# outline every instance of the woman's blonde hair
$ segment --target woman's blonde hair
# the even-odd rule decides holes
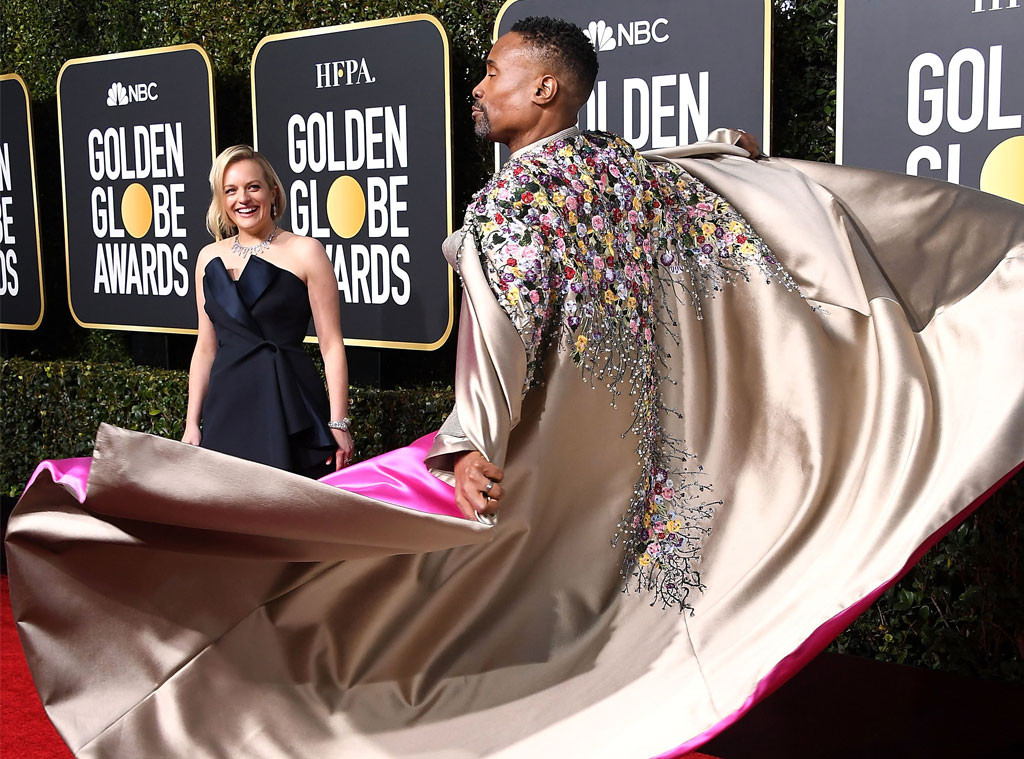
[[[235,145],[224,150],[216,158],[210,171],[210,183],[212,196],[206,219],[207,228],[216,240],[222,240],[237,233],[237,228],[228,221],[223,204],[224,187],[223,180],[226,171],[232,164],[245,160],[255,160],[261,167],[266,181],[273,189],[272,219],[276,222],[284,215],[286,202],[280,179],[267,159],[248,145]]]

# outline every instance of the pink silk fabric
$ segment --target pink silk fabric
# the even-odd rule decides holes
[[[436,434],[432,432],[416,440],[408,446],[391,451],[324,476],[319,481],[337,488],[419,512],[456,517],[462,516],[454,502],[454,488],[429,473],[423,462]],[[43,471],[49,471],[54,482],[68,488],[81,503],[85,503],[89,472],[93,460],[89,457],[41,461],[30,478],[26,490]]]
[[[52,480],[56,483],[70,490],[79,502],[85,502],[88,479],[92,461],[91,456],[65,459],[47,460],[40,462],[30,477],[26,486],[26,490],[31,487],[42,472],[46,471],[50,472]]]
[[[455,504],[453,487],[430,474],[423,462],[433,442],[436,433],[430,433],[405,446],[324,476],[320,481],[331,486],[420,512],[457,517],[463,516]]]

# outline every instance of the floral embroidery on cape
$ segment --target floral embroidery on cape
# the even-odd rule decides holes
[[[553,343],[568,351],[588,382],[606,384],[615,398],[627,393],[633,400],[633,424],[641,473],[612,543],[625,543],[622,573],[627,586],[654,592],[654,603],[692,610],[688,595],[704,588],[697,565],[717,500],[711,501],[706,475],[682,442],[667,433],[661,420],[677,412],[663,405],[661,386],[673,379],[665,375],[665,336],[678,345],[678,332],[670,318],[669,299],[683,301],[701,319],[701,302],[729,284],[750,280],[752,271],[797,293],[797,286],[745,220],[722,198],[677,166],[648,164],[625,140],[609,134],[589,132],[554,141],[508,162],[479,193],[467,210],[465,227],[475,234],[493,292],[522,336],[529,361],[524,393],[539,380],[544,350]]]

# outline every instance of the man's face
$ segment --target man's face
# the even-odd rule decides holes
[[[543,111],[532,101],[545,72],[535,51],[518,33],[510,32],[499,38],[488,55],[485,76],[472,92],[474,103],[472,111],[476,135],[508,145],[517,136],[527,132],[537,124]]]

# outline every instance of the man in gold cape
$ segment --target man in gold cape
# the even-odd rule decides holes
[[[12,600],[28,658],[50,716],[78,757],[536,756],[643,757],[682,755],[725,727],[805,662],[903,571],[907,563],[1024,459],[1021,331],[1024,219],[1020,205],[939,182],[774,159],[753,162],[728,131],[712,142],[644,158],[612,135],[577,132],[572,125],[588,84],[578,69],[579,38],[559,23],[532,19],[497,41],[475,94],[477,127],[513,148],[512,157],[470,205],[463,229],[444,246],[464,285],[456,382],[457,410],[434,439],[426,463],[455,484],[455,499],[465,516],[481,513],[493,526],[348,491],[344,474],[319,483],[219,454],[107,427],[100,429],[85,495],[54,467],[43,470],[22,498],[8,532]],[[420,492],[419,475],[397,473],[398,489]]]

